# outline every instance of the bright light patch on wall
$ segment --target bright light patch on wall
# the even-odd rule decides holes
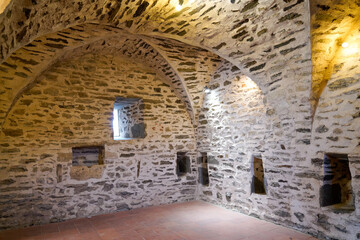
[[[211,92],[211,91],[207,86],[204,88],[204,92],[207,94]]]
[[[179,4],[176,5],[176,10],[179,11],[182,9],[182,6]]]
[[[344,55],[347,56],[353,55],[359,53],[359,48],[357,43],[353,42],[351,44],[347,42],[343,42],[345,43],[342,43],[343,50],[342,50]]]
[[[0,0],[0,14],[2,14],[8,5],[9,5],[10,1],[11,0]]]
[[[206,87],[205,89],[204,87],[204,101],[212,105],[220,106],[220,99],[219,92],[215,90],[209,89],[211,88]]]
[[[258,86],[251,78],[250,78],[246,76],[244,78],[244,82],[248,88],[256,88],[257,90]]]
[[[113,112],[113,124],[114,138],[117,138],[121,137],[119,135],[119,116],[118,109],[114,109]]]
[[[181,11],[183,7],[184,1],[185,0],[171,0],[171,3],[174,7],[175,5],[175,9],[178,11]]]

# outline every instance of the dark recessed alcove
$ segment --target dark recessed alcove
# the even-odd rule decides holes
[[[351,173],[349,167],[349,162],[347,154],[329,153],[324,154],[324,160],[323,164],[324,168],[324,174],[323,185],[320,189],[320,206],[324,207],[329,206],[346,211],[350,211],[354,210],[353,196],[351,184]]]
[[[203,185],[208,186],[209,184],[208,164],[207,154],[208,153],[201,153],[201,155],[198,159],[198,164],[200,165],[198,168],[199,176],[199,180],[197,181]]]
[[[265,185],[264,170],[263,166],[263,162],[261,156],[253,156],[252,161],[252,168],[253,172],[251,188],[251,193],[262,194],[266,194]]]
[[[190,159],[186,152],[177,152],[177,157],[176,164],[177,162],[176,168],[176,172],[178,176],[182,176],[186,175],[186,174],[191,172],[190,161]]]
[[[86,146],[84,147],[73,147],[72,150],[72,165],[75,166],[87,166],[89,167],[95,165],[102,165],[104,162],[104,146]]]

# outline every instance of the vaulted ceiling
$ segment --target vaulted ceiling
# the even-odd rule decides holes
[[[3,121],[18,97],[35,82],[38,76],[54,63],[62,59],[92,51],[99,53],[118,54],[137,59],[162,74],[181,100],[185,103],[194,123],[202,102],[202,91],[218,68],[224,64],[229,65],[233,72],[241,72],[254,80],[265,94],[272,93],[268,100],[273,102],[299,98],[303,96],[303,92],[307,92],[314,112],[322,91],[334,71],[338,71],[341,51],[340,45],[345,39],[353,41],[357,38],[359,18],[359,0],[348,3],[344,0],[334,1],[311,0],[311,15],[309,8],[309,2],[305,0],[264,0],[228,1],[214,0],[210,1],[188,0],[183,1],[171,0],[128,0],[124,1],[112,0],[62,0],[56,1],[20,0],[11,2],[5,7],[0,5],[0,27],[1,33],[0,40],[0,120]],[[283,108],[278,111],[284,111],[288,106],[281,104]]]
[[[20,1],[11,1],[0,16],[0,28],[2,32],[0,50],[0,60],[4,61],[0,67],[2,83],[6,88],[2,90],[1,100],[1,118],[4,119],[14,103],[24,90],[30,86],[42,72],[66,53],[80,47],[94,44],[98,41],[105,41],[104,46],[111,48],[128,55],[135,55],[167,76],[178,95],[185,103],[193,119],[201,105],[201,92],[220,62],[230,61],[235,71],[240,70],[251,77],[256,75],[256,81],[266,92],[266,87],[272,84],[274,73],[279,66],[284,66],[285,61],[268,61],[279,55],[290,55],[296,50],[306,46],[306,37],[296,37],[298,31],[306,30],[305,17],[295,11],[303,6],[302,1],[263,1],[255,0],[243,2],[225,1],[143,1],[114,1],[110,0],[96,1],[50,1],[22,0]],[[201,71],[192,67],[196,62],[208,69]],[[152,55],[143,55],[147,51],[151,51]],[[109,40],[113,37],[124,40]],[[127,42],[121,48],[121,41]],[[176,8],[182,3],[181,9]],[[275,24],[268,24],[269,20]]]
[[[316,107],[322,92],[333,75],[337,75],[343,78],[354,76],[360,72],[358,66],[358,56],[360,52],[360,46],[359,42],[360,36],[360,0],[351,1],[345,0],[311,0],[311,33],[312,55],[313,71],[311,99]],[[346,48],[342,47],[343,43],[350,45]]]

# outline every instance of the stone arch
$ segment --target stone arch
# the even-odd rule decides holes
[[[92,24],[88,24],[70,28],[62,31],[46,35],[33,41],[33,42],[13,53],[0,67],[0,77],[5,82],[3,92],[1,110],[2,114],[1,117],[3,122],[17,100],[25,90],[32,86],[34,81],[50,66],[59,61],[77,54],[78,55],[91,51],[100,52],[111,52],[116,51],[120,54],[135,58],[139,61],[144,61],[153,68],[158,70],[168,80],[167,84],[173,86],[177,94],[187,107],[189,113],[194,122],[193,106],[191,97],[184,82],[174,70],[170,63],[142,37],[124,33],[121,29]],[[114,31],[112,34],[103,36],[109,30]]]
[[[109,212],[114,212],[123,209],[143,207],[149,205],[177,201],[187,201],[194,198],[196,171],[189,174],[190,178],[178,179],[174,170],[176,151],[180,149],[194,155],[196,145],[193,126],[184,106],[175,95],[173,90],[161,80],[161,76],[154,70],[126,57],[104,54],[99,56],[89,53],[84,55],[58,62],[41,75],[41,79],[33,88],[29,89],[15,105],[5,123],[4,128],[0,134],[1,156],[6,159],[6,167],[0,169],[2,182],[10,185],[2,185],[2,193],[7,196],[11,196],[13,200],[3,204],[4,213],[16,209],[16,219],[1,218],[0,222],[3,227],[25,226]],[[120,95],[127,97],[141,97],[145,102],[144,117],[146,121],[147,138],[120,141],[113,141],[111,123],[115,97]],[[102,145],[105,149],[105,164],[99,167],[102,172],[85,182],[72,176],[72,147]],[[48,203],[57,201],[73,206],[75,211],[67,211]],[[24,199],[24,194],[18,194],[22,189],[29,192],[24,203],[19,205],[17,200]],[[63,171],[59,179],[56,169],[60,164]],[[91,198],[97,200],[87,204],[81,204]],[[145,189],[143,183],[152,178]],[[164,183],[164,178],[171,183],[168,187]],[[162,159],[162,164],[154,159]],[[178,185],[175,189],[169,186]],[[99,190],[107,195],[99,194]],[[14,145],[19,148],[14,151]]]
[[[93,1],[87,0],[82,1],[76,0],[72,2],[66,1],[55,2],[23,0],[12,4],[0,17],[4,34],[8,36],[1,46],[1,56],[4,61],[14,50],[30,42],[37,37],[51,32],[55,32],[69,27],[88,22],[109,24],[118,27],[126,29],[130,32],[151,36],[160,36],[174,39],[209,50],[226,59],[242,70],[244,74],[259,82],[259,86],[264,86],[273,82],[274,75],[279,74],[278,67],[283,69],[283,75],[287,75],[287,72],[296,72],[297,66],[291,65],[296,62],[294,51],[298,49],[307,49],[301,54],[302,58],[309,58],[309,47],[306,36],[308,16],[299,14],[297,10],[307,8],[307,2],[300,1],[295,4],[287,1],[275,2],[261,0],[247,1],[239,1],[235,3],[220,1],[205,2],[201,1],[184,1],[182,10],[178,11],[174,8],[178,1],[132,1],[120,2],[112,0]],[[274,40],[279,44],[273,45]],[[273,22],[271,26],[265,24]],[[29,26],[30,19],[33,24]]]
[[[278,190],[272,186],[267,186],[267,195],[251,194],[251,168],[253,156],[262,157],[265,169],[272,169],[276,163],[271,153],[272,148],[289,147],[287,142],[277,142],[273,135],[274,125],[278,120],[278,116],[274,114],[274,110],[268,103],[265,95],[254,81],[239,71],[231,71],[228,62],[224,62],[217,74],[222,76],[215,76],[210,82],[210,89],[205,96],[204,104],[199,119],[199,125],[197,134],[198,150],[202,153],[207,153],[210,186],[198,185],[200,199],[211,201],[216,198],[220,203],[239,210],[244,213],[257,215],[262,217],[261,207],[264,203],[271,202],[271,195]],[[276,174],[267,171],[265,175],[265,183],[276,178]],[[236,184],[240,181],[244,184]]]
[[[234,71],[240,71],[255,81],[265,95],[269,105],[274,106],[274,112],[279,118],[279,125],[283,123],[289,126],[284,134],[294,143],[298,143],[306,145],[310,144],[308,133],[299,133],[297,129],[311,128],[311,119],[304,117],[304,112],[311,112],[309,97],[311,90],[311,64],[310,47],[308,36],[310,32],[308,9],[308,1],[273,1],[257,0],[239,1],[235,3],[219,1],[185,1],[182,10],[176,11],[173,1],[126,1],[125,3],[112,0],[106,0],[93,2],[89,0],[69,2],[31,2],[23,0],[10,8],[0,16],[0,22],[5,33],[8,37],[1,45],[2,60],[6,58],[16,49],[28,43],[36,37],[51,32],[56,32],[68,27],[86,23],[110,25],[115,29],[125,29],[130,33],[142,35],[151,39],[158,38],[174,39],[192,46],[200,47],[214,53],[231,64],[227,65]],[[32,21],[32,27],[24,30]]]

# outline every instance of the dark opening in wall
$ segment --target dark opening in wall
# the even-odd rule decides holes
[[[176,172],[178,176],[182,176],[186,175],[186,174],[191,172],[190,161],[190,160],[189,156],[185,155],[188,153],[184,152],[177,152],[177,160],[176,162],[177,164],[176,168]]]
[[[144,112],[144,104],[142,99],[138,98],[127,98],[117,97],[114,104],[113,117],[113,134],[114,140],[123,140],[139,138],[145,138],[146,134],[145,131],[144,116],[143,118]]]
[[[252,193],[261,194],[266,194],[265,185],[264,170],[263,166],[263,162],[261,156],[253,156],[252,163],[253,176],[252,178],[251,191]]]
[[[87,146],[85,147],[73,147],[72,150],[72,165],[75,166],[85,166],[102,165],[104,162],[104,146]]]
[[[57,183],[63,182],[62,181],[62,174],[63,176],[62,166],[61,164],[57,164],[56,171],[57,179]]]
[[[138,161],[137,166],[137,179],[140,175],[140,173],[141,161]]]
[[[320,190],[320,204],[322,207],[329,206],[333,206],[337,208],[351,211],[354,210],[353,195],[351,184],[351,173],[349,167],[348,154],[325,153],[324,158],[324,174],[323,185]]]
[[[199,182],[200,184],[208,186],[209,184],[209,179],[208,168],[208,164],[207,153],[201,153],[201,155],[198,159],[198,163],[200,166],[198,167],[199,177]]]

